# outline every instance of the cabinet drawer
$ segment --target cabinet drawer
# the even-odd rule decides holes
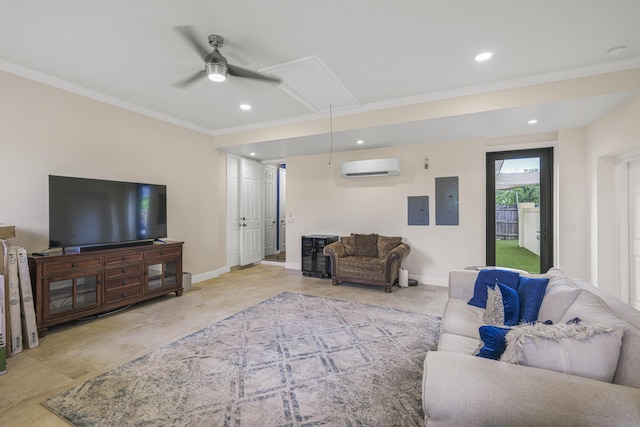
[[[118,255],[106,256],[105,259],[105,266],[109,266],[126,263],[142,261],[143,257],[142,252],[132,252]]]
[[[165,249],[151,250],[145,252],[144,257],[147,260],[152,260],[156,259],[169,257],[178,256],[180,252],[180,248],[163,248]]]
[[[133,285],[141,286],[141,275],[131,276],[119,278],[114,278],[110,279],[105,282],[105,287],[107,291],[115,289],[119,289],[124,287],[135,286]]]
[[[140,297],[142,289],[140,285],[122,286],[116,289],[111,289],[106,292],[106,304],[110,304],[119,301]]]
[[[54,274],[63,272],[67,273],[70,271],[91,268],[97,268],[102,266],[102,258],[98,256],[97,257],[74,259],[76,260],[67,260],[45,263],[43,267],[43,275],[48,276]]]
[[[113,267],[105,269],[105,277],[106,279],[123,277],[127,276],[131,276],[140,275],[142,271],[142,267],[141,264],[128,264],[117,267]]]

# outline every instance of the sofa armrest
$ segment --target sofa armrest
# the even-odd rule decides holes
[[[346,252],[343,243],[339,241],[330,243],[323,248],[323,255],[328,256],[339,258],[346,256]]]
[[[448,289],[450,298],[455,298],[468,301],[472,298],[475,286],[475,282],[479,272],[472,270],[454,270],[449,273],[449,280]]]
[[[640,419],[640,389],[622,386],[547,370],[506,363],[463,354],[440,351],[428,352],[425,361],[423,379],[423,402],[426,426],[467,426],[508,425],[529,426],[538,425],[571,426],[635,425]]]

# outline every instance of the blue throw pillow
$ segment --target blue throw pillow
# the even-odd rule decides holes
[[[482,326],[479,328],[480,338],[483,344],[476,355],[480,357],[496,360],[498,360],[506,348],[506,335],[510,330],[510,328],[506,328],[495,326]]]
[[[520,305],[521,305],[518,293],[516,290],[502,284],[503,283],[497,283],[498,286],[502,295],[502,299],[504,310],[504,326],[512,326],[517,325],[520,321]]]
[[[484,269],[479,272],[475,284],[473,297],[469,300],[468,304],[481,308],[486,308],[487,294],[487,286],[493,286],[498,282],[513,289],[518,289],[519,273],[514,271],[495,269]]]
[[[518,294],[520,301],[520,323],[532,323],[537,321],[540,308],[549,280],[548,278],[535,278],[519,277]]]

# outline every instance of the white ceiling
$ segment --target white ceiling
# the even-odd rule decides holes
[[[149,0],[94,2],[84,0],[22,1],[0,0],[0,69],[25,76],[215,136],[325,118],[331,105],[332,114],[341,116],[417,102],[640,67],[640,0],[568,0],[558,1],[494,0],[481,2],[474,0],[333,0],[153,1]],[[366,148],[459,138],[496,137],[551,132],[587,124],[630,97],[631,93],[615,93],[594,97],[568,100],[337,132],[330,139],[326,132],[311,132],[295,140],[277,140],[221,147],[240,156],[255,152],[258,159],[283,159],[289,156],[325,152],[355,149],[354,140],[364,139]],[[174,85],[204,67],[202,61],[174,28],[188,24],[201,34],[203,47],[209,34],[221,34],[226,40],[221,52],[234,65],[284,76],[282,85],[232,77],[220,84],[203,79],[182,90]],[[487,63],[475,63],[474,55],[491,50],[495,56]],[[616,57],[606,53],[620,44],[628,48]],[[249,112],[239,110],[241,102],[253,105]],[[539,120],[535,127],[525,122],[534,116]]]

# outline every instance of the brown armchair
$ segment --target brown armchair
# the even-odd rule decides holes
[[[384,286],[386,292],[392,292],[392,287],[397,281],[402,261],[410,252],[410,246],[401,242],[402,237],[387,237],[374,234],[353,234],[349,236],[344,236],[338,241],[325,246],[323,250],[324,255],[329,256],[331,260],[332,278],[332,284],[337,285],[344,282]]]

